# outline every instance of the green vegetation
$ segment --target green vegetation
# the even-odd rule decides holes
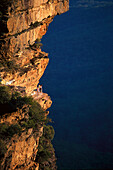
[[[14,134],[19,134],[20,135],[22,130],[21,126],[18,124],[14,124],[10,125],[3,123],[1,124],[0,125],[0,161],[1,163],[1,159],[4,157],[4,153],[5,154],[7,150],[6,143]]]
[[[44,124],[46,119],[45,118],[45,111],[42,110],[40,105],[35,101],[31,98],[26,97],[22,99],[24,100],[24,102],[31,105],[31,107],[30,107],[28,112],[29,116],[29,119],[23,122],[22,125],[24,127],[27,129],[29,128],[33,128],[35,130],[36,128],[38,132],[38,130],[37,127],[43,124]]]
[[[20,135],[22,130],[21,126],[18,124],[14,124],[10,125],[3,123],[1,124],[0,125],[0,160],[4,157],[4,153],[5,154],[7,150],[6,143],[14,134],[19,134]]]
[[[51,140],[53,140],[55,132],[54,131],[53,127],[50,125],[46,126],[45,124],[44,128],[43,135],[46,139]]]
[[[4,42],[6,43],[1,43],[0,59],[0,70],[3,71],[8,72],[13,74],[18,71],[19,73],[20,71],[20,75],[22,75],[26,73],[31,70],[32,66],[30,66],[26,68],[20,68],[22,67],[18,64],[16,64],[16,58],[14,58],[12,53],[13,52],[9,51],[8,45],[9,47],[8,42]],[[36,39],[34,44],[32,45],[29,44],[29,45],[28,49],[29,48],[36,51],[38,49],[42,47],[42,44],[40,39]],[[40,58],[40,53],[39,56]]]
[[[26,104],[29,117],[27,120],[27,118],[22,120],[15,124],[1,123],[0,126],[0,142],[1,146],[0,157],[1,159],[7,150],[6,145],[7,140],[9,140],[14,134],[18,134],[19,136],[22,132],[23,127],[25,131],[26,128],[26,130],[32,127],[33,129],[38,131],[38,126],[43,124],[45,121],[45,111],[43,111],[40,105],[31,97],[26,97],[28,96],[22,97],[20,93],[15,91],[11,92],[11,88],[7,86],[2,86],[1,84],[0,89],[0,115],[3,116],[6,112],[8,117],[8,110],[9,112],[9,116],[11,112],[15,111],[19,108],[20,110],[21,108],[23,112],[24,111],[26,110],[23,110],[23,106]]]
[[[6,144],[11,138],[15,134],[21,135],[21,134],[23,130],[26,131],[30,128],[34,128],[32,129],[36,132],[38,136],[39,129],[42,125],[44,127],[42,136],[40,139],[38,148],[38,152],[36,158],[36,162],[40,163],[40,167],[43,169],[45,162],[49,162],[47,168],[50,170],[52,165],[51,161],[53,157],[54,153],[54,151],[51,141],[53,138],[55,133],[53,128],[51,125],[47,125],[47,123],[52,122],[51,119],[47,118],[46,120],[45,115],[45,111],[43,111],[41,107],[32,97],[28,97],[26,96],[22,97],[20,93],[13,90],[12,91],[14,92],[11,92],[11,88],[7,86],[2,86],[1,84],[0,89],[0,109],[3,105],[3,111],[2,110],[1,108],[0,112],[1,116],[3,116],[3,114],[7,113],[6,117],[7,117],[9,113],[10,116],[10,113],[6,112],[7,111],[6,106],[10,106],[10,112],[15,111],[19,108],[20,110],[21,108],[24,113],[24,111],[27,112],[28,116],[28,118],[24,118],[20,121],[16,122],[18,123],[12,124],[4,123],[0,124],[0,150],[1,148],[0,155],[0,159],[2,159],[6,151],[7,151]]]
[[[42,42],[41,44],[41,39],[38,38],[34,41],[36,42],[32,45],[28,42],[29,43],[29,47],[27,47],[33,49],[31,50],[36,50],[43,46]]]
[[[10,113],[17,110],[18,108],[21,109],[24,105],[28,105],[28,110],[29,120],[26,120],[26,122],[23,126],[27,125],[25,126],[28,128],[32,127],[34,128],[39,124],[46,121],[45,118],[45,111],[43,111],[40,105],[31,97],[24,96],[23,98],[20,94],[21,93],[15,92],[11,92],[11,89],[7,86],[0,86],[0,105],[1,109],[3,105],[3,107],[3,110],[0,110],[0,114],[2,115],[7,112],[8,112],[7,108],[10,107],[10,111],[9,111]],[[4,106],[8,106],[7,107],[4,107]]]
[[[2,157],[3,157],[7,150],[7,147],[5,145],[3,140],[1,138],[0,141],[0,161]]]
[[[13,135],[18,133],[19,135],[21,133],[21,129],[22,129],[20,125],[18,124],[14,124],[10,125],[3,123],[4,124],[0,124],[0,139],[2,139],[6,140],[6,138],[11,138]]]
[[[0,104],[4,104],[9,102],[11,99],[11,95],[10,88],[7,86],[0,86]]]
[[[53,156],[54,156],[54,149],[52,143],[51,145],[51,141],[53,138],[55,133],[53,127],[49,125],[44,125],[44,128],[42,137],[40,139],[39,143],[38,150],[36,158],[36,160],[34,160],[40,164],[40,169],[43,169],[45,165],[45,163],[49,162],[48,163],[48,165],[46,165],[46,169],[50,169],[48,170],[52,169],[52,164],[51,164]]]
[[[35,48],[39,48],[43,46],[43,44],[42,44],[40,39],[36,39],[35,42],[35,44],[33,44],[37,47]]]
[[[43,44],[42,43],[38,43],[34,45],[37,47],[35,48],[39,48],[43,46]]]

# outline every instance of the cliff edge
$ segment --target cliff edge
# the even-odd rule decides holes
[[[0,95],[0,141],[1,149],[0,156],[1,170],[14,170],[19,169],[21,170],[56,169],[56,161],[55,154],[51,141],[54,135],[54,131],[52,127],[47,124],[50,120],[46,117],[49,113],[47,110],[52,104],[51,98],[46,93],[42,93],[38,94],[35,90],[40,79],[44,73],[49,61],[48,54],[42,51],[41,48],[42,45],[41,40],[42,36],[46,33],[49,25],[52,21],[55,16],[61,14],[65,12],[69,9],[69,0],[3,0],[2,4],[0,4],[0,20],[1,24],[0,31]]]
[[[18,0],[12,1],[2,0],[8,3],[5,7],[6,8],[1,15],[1,21],[2,27],[0,28],[2,33],[1,38],[0,62],[1,63],[0,67],[2,82],[2,84],[6,84],[6,85],[10,84],[16,86],[26,87],[26,91],[28,95],[32,92],[33,89],[35,89],[48,64],[49,60],[48,55],[47,53],[41,51],[41,47],[42,45],[40,42],[42,37],[47,31],[47,29],[49,25],[52,21],[55,15],[63,13],[67,11],[69,7],[69,1],[67,0]]]

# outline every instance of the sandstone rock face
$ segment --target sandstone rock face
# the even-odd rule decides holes
[[[28,105],[24,105],[22,109],[19,109],[18,107],[18,111],[11,113],[10,115],[8,114],[3,115],[0,119],[0,123],[5,123],[8,124],[6,123],[11,124],[15,124],[19,121],[23,119],[28,119],[29,118],[28,113],[28,109],[29,111]]]
[[[47,32],[47,29],[50,23],[55,15],[63,13],[67,11],[69,7],[69,1],[67,0],[16,0],[18,1],[12,3],[8,8],[8,15],[7,19],[6,26],[8,30],[4,37],[1,38],[6,42],[2,44],[1,57],[6,57],[6,55],[9,61],[10,61],[14,60],[18,66],[20,68],[18,69],[12,73],[7,73],[6,75],[6,70],[2,69],[1,72],[2,83],[5,84],[10,84],[12,85],[26,87],[26,91],[28,95],[29,95],[39,82],[39,80],[43,74],[47,66],[49,61],[48,56],[48,54],[41,51],[37,46],[36,40],[41,39],[43,35]],[[5,52],[4,54],[4,50],[5,48]]]
[[[40,41],[42,37],[47,31],[49,25],[52,21],[55,15],[60,14],[66,12],[69,8],[69,0],[17,0],[13,1],[9,0],[9,4],[7,10],[7,15],[5,20],[2,24],[4,30],[2,30],[4,34],[1,37],[0,42],[1,46],[0,53],[0,61],[2,65],[0,68],[0,76],[2,80],[2,84],[8,85],[15,86],[15,88],[23,88],[28,96],[32,95],[33,98],[40,104],[43,110],[47,110],[51,106],[52,102],[50,98],[47,93],[43,93],[37,94],[38,93],[32,94],[35,88],[36,90],[37,85],[45,70],[49,62],[48,53],[42,52],[40,47],[41,45]],[[3,160],[2,164],[3,170],[38,170],[40,165],[34,161],[36,157],[37,149],[39,143],[39,139],[43,132],[43,127],[40,127],[38,135],[34,132],[32,128],[28,129],[28,132],[24,131],[19,135],[15,135],[8,141],[6,141],[7,145],[7,151]],[[10,124],[14,124],[24,119],[28,119],[29,115],[27,114],[29,109],[26,104],[22,110],[18,109],[17,111],[7,115],[1,117],[0,123]],[[48,113],[47,111],[45,117]]]
[[[33,96],[34,99],[40,104],[44,111],[45,110],[46,110],[51,107],[52,101],[50,97],[50,95],[49,97],[47,93],[38,93],[36,92]]]
[[[43,132],[43,126],[40,125],[38,128],[38,134],[33,128],[29,128],[27,132],[26,129],[23,128],[23,132],[19,135],[20,134],[15,134],[11,139],[7,139],[5,142],[7,147],[7,152],[6,152],[1,164],[1,170],[12,170],[16,169],[21,170],[38,169],[39,165],[39,164],[35,162],[36,155],[38,150],[39,138],[42,136]],[[6,114],[0,119],[0,123],[4,123],[10,125],[17,124],[15,123],[21,122],[25,119],[28,120],[29,118],[28,111],[30,106],[28,105],[24,105],[22,109],[17,109],[19,110],[10,114]]]
[[[7,74],[4,78],[5,72],[2,72],[1,75],[3,79],[2,83],[7,85],[11,85],[25,87],[27,95],[30,95],[32,91],[32,90],[36,88],[38,83],[39,83],[39,80],[42,76],[47,66],[49,61],[48,54],[46,53],[37,51],[37,53],[35,54],[31,51],[28,53],[28,49],[26,52],[26,54],[26,55],[22,54],[20,55],[18,60],[17,63],[21,67],[20,71],[18,71],[12,74],[13,73],[7,73]],[[29,54],[27,56],[27,53]]]
[[[7,170],[11,170],[16,169],[21,170],[38,169],[39,165],[39,164],[35,162],[36,155],[38,150],[37,149],[39,142],[40,135],[42,135],[43,131],[43,127],[41,128],[40,129],[40,134],[38,137],[34,137],[35,135],[35,133],[33,133],[33,129],[32,128],[27,131],[29,132],[24,132],[20,135],[22,136],[15,135],[11,140],[7,146],[7,153],[5,155],[4,159],[2,163],[3,167],[3,169]],[[4,161],[8,160],[7,163]]]

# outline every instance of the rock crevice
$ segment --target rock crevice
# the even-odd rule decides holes
[[[22,96],[32,96],[35,101],[39,103],[43,112],[45,113],[45,117],[43,121],[38,126],[36,121],[36,127],[30,128],[33,123],[28,113],[31,105],[24,105],[11,113],[6,113],[0,117],[0,127],[2,132],[8,128],[11,130],[13,126],[18,132],[17,134],[13,134],[14,130],[10,132],[14,135],[8,137],[5,142],[7,149],[1,163],[1,170],[33,170],[37,170],[42,168],[39,168],[39,163],[36,162],[39,142],[39,140],[43,133],[44,124],[43,123],[46,119],[49,112],[45,111],[51,106],[52,102],[50,97],[45,93],[37,93],[36,89],[40,79],[44,73],[45,70],[49,62],[48,54],[42,51],[41,48],[42,44],[41,41],[42,35],[46,34],[49,24],[53,21],[54,15],[61,14],[65,12],[69,9],[69,0],[9,0],[3,0],[3,4],[0,5],[0,20],[2,25],[0,29],[1,33],[0,42],[0,68],[1,86],[9,86],[13,94],[14,91],[21,93],[21,97],[15,96],[16,100],[23,100]],[[45,143],[47,143],[46,149],[43,152],[43,154],[48,154],[48,149],[51,156],[50,163],[46,162],[43,165],[55,170],[56,166],[55,163],[52,167],[52,160],[54,163],[56,160],[54,150],[51,145],[50,139],[48,138],[42,137],[43,144],[42,148],[45,147]],[[50,127],[45,127],[51,131],[53,131]],[[11,100],[9,104],[5,103],[3,106],[11,104]],[[3,153],[6,149],[4,146],[2,151]],[[0,140],[2,145],[4,138]],[[41,147],[39,155],[42,153]],[[26,126],[28,131],[24,128]],[[25,125],[27,121],[28,125]],[[8,133],[5,131],[6,135]],[[2,157],[4,155],[1,153]],[[20,132],[21,127],[21,134]],[[33,104],[36,105],[36,103]]]

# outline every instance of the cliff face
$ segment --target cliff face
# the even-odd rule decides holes
[[[0,5],[0,18],[2,26],[1,27],[0,50],[0,71],[1,81],[2,85],[10,85],[12,92],[17,91],[21,92],[21,96],[31,96],[40,104],[43,111],[48,109],[51,106],[52,102],[50,98],[46,93],[42,93],[37,96],[37,94],[34,90],[39,82],[40,79],[44,73],[49,61],[48,54],[40,50],[42,45],[40,41],[42,37],[46,32],[50,23],[53,21],[54,16],[66,12],[69,8],[69,0],[9,0],[3,0],[3,4]],[[21,170],[33,169],[38,170],[39,168],[39,163],[37,163],[36,158],[39,143],[39,139],[43,133],[43,123],[38,125],[36,125],[35,129],[27,125],[27,131],[22,126],[21,133],[15,134],[9,139],[9,137],[5,142],[6,147],[7,145],[7,150],[2,159],[1,164],[1,169],[6,170],[20,169]],[[30,105],[23,105],[22,107],[11,113],[7,113],[1,116],[0,119],[1,126],[7,125],[9,127],[18,124],[19,127],[23,125],[23,120],[30,124],[28,120],[30,117],[28,113],[30,108]],[[49,149],[52,155],[52,160],[53,158],[55,162],[55,155],[50,146]],[[44,137],[43,139],[43,143],[50,143],[50,141]],[[56,169],[56,166],[49,166],[49,169]],[[45,120],[49,112],[46,111],[45,114]],[[46,166],[47,162],[42,165]]]
[[[3,58],[7,59],[9,65],[14,64],[14,68],[12,73],[7,73],[6,75],[6,70],[4,70],[4,66],[1,67],[1,77],[3,80],[2,84],[10,84],[12,85],[26,87],[26,91],[28,95],[29,95],[39,82],[39,80],[43,74],[46,68],[49,61],[47,53],[41,51],[40,48],[41,45],[39,41],[46,32],[49,25],[52,21],[55,15],[63,13],[68,10],[69,6],[69,4],[68,0],[18,0],[16,1],[11,3],[7,10],[7,15],[6,20],[8,21],[3,22],[3,26],[5,27],[5,33],[2,38],[3,41],[1,41],[2,45],[1,52],[1,61]]]
[[[37,126],[38,133],[36,130],[35,132],[33,128],[29,128],[26,132],[25,128],[22,128],[21,134],[17,134],[13,135],[10,139],[8,138],[5,139],[5,143],[7,147],[7,151],[4,155],[1,165],[1,169],[8,170],[18,169],[22,170],[26,169],[38,169],[39,165],[35,160],[38,149],[39,139],[43,132],[43,126]],[[18,121],[21,125],[21,127],[24,119],[28,120],[29,118],[28,111],[29,113],[29,106],[27,105],[25,105],[21,108],[23,109],[18,109],[18,111],[14,112],[11,114],[6,114],[2,117],[0,122],[3,124],[5,123],[5,124],[9,126],[13,125],[17,125]]]
[[[47,109],[51,106],[52,102],[50,98],[47,94],[43,93],[37,96],[37,95],[33,98],[25,96],[25,92],[18,94],[17,92],[25,91],[23,89],[23,88],[12,86],[6,86],[0,85],[0,98],[3,96],[5,100],[0,99],[0,108],[7,113],[3,113],[1,109],[0,111],[0,115],[1,113],[0,120],[0,169],[3,170],[14,170],[18,169],[23,170],[37,170],[39,169],[39,162],[40,164],[43,162],[43,168],[45,165],[44,161],[45,162],[49,164],[48,165],[48,167],[55,167],[51,169],[56,169],[56,162],[55,153],[53,147],[51,147],[51,139],[52,139],[50,135],[55,133],[50,128],[49,130],[49,134],[46,133],[44,137],[43,133],[43,129],[48,128],[46,124],[47,118],[47,114],[48,116],[49,112],[45,110]],[[45,151],[50,154],[49,157],[45,154],[46,159],[42,161],[40,163],[38,158],[42,159],[42,155],[36,156],[40,153],[39,150],[39,140],[42,135],[43,135],[44,142],[46,142],[46,143],[45,147],[41,146],[41,153],[44,153]],[[10,106],[10,111],[6,108]],[[48,159],[49,159],[50,164],[48,163]]]

